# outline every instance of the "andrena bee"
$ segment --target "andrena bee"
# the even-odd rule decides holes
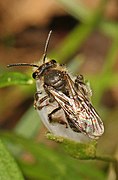
[[[43,122],[49,130],[55,134],[57,130],[56,124],[62,125],[58,128],[58,132],[59,131],[63,130],[68,133],[71,129],[71,134],[82,134],[86,135],[90,138],[94,139],[98,139],[102,135],[104,131],[104,126],[102,121],[92,104],[90,100],[91,92],[85,83],[82,75],[78,75],[77,77],[73,77],[69,75],[67,69],[60,65],[54,60],[47,60],[46,55],[47,57],[47,50],[51,33],[50,31],[47,38],[44,52],[43,57],[43,62],[40,66],[33,64],[21,63],[23,64],[11,64],[7,67],[18,66],[32,66],[37,68],[35,72],[32,75],[36,81],[37,91],[35,95],[34,104],[35,107],[40,114],[43,114],[43,119],[48,119]],[[63,136],[63,132],[61,135]]]

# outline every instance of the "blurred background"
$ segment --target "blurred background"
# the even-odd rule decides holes
[[[118,134],[118,0],[68,0],[43,0],[35,1],[37,0],[15,1],[1,0],[0,3],[0,85],[0,124],[1,130],[10,131],[7,135],[4,133],[0,135],[4,138],[9,149],[16,159],[23,173],[25,179],[35,179],[39,180],[46,179],[87,179],[105,179],[114,180],[117,175],[117,169],[114,169],[109,163],[94,161],[88,161],[76,160],[69,156],[59,144],[48,140],[45,136],[46,130],[39,117],[33,107],[33,98],[36,90],[35,83],[32,79],[32,69],[25,67],[15,67],[11,69],[7,69],[6,65],[12,63],[20,63],[25,62],[38,64],[43,53],[46,39],[49,31],[53,30],[48,50],[48,57],[54,59],[58,62],[67,66],[69,71],[74,75],[83,74],[86,80],[90,82],[93,93],[92,102],[99,113],[105,125],[105,132],[98,142],[97,151],[104,154],[109,154],[113,156],[117,156]],[[34,141],[37,142],[36,148],[40,149],[31,150],[34,144],[30,147],[30,143],[34,143]],[[17,139],[21,137],[29,140],[25,140],[20,144],[20,140]],[[10,72],[19,72],[16,76]],[[11,83],[8,78],[12,76]],[[19,146],[22,145],[25,151]],[[29,79],[31,83],[26,83]]]

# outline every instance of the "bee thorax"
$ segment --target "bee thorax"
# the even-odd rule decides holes
[[[56,89],[61,91],[62,90],[65,88],[66,82],[63,77],[63,73],[61,71],[57,70],[53,70],[55,69],[52,70],[47,72],[44,76],[44,82],[46,85],[54,87]]]

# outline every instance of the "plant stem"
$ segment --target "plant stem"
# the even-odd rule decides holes
[[[106,162],[104,161],[108,162],[117,163],[117,159],[114,157],[112,157],[108,155],[96,155],[95,158],[95,160],[100,160]]]

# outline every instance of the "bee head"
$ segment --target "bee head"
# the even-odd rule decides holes
[[[44,63],[40,66],[38,68],[32,75],[32,76],[34,79],[38,79],[42,77],[45,73],[51,69],[56,67],[57,63],[55,60],[50,60],[49,62],[45,63]]]

